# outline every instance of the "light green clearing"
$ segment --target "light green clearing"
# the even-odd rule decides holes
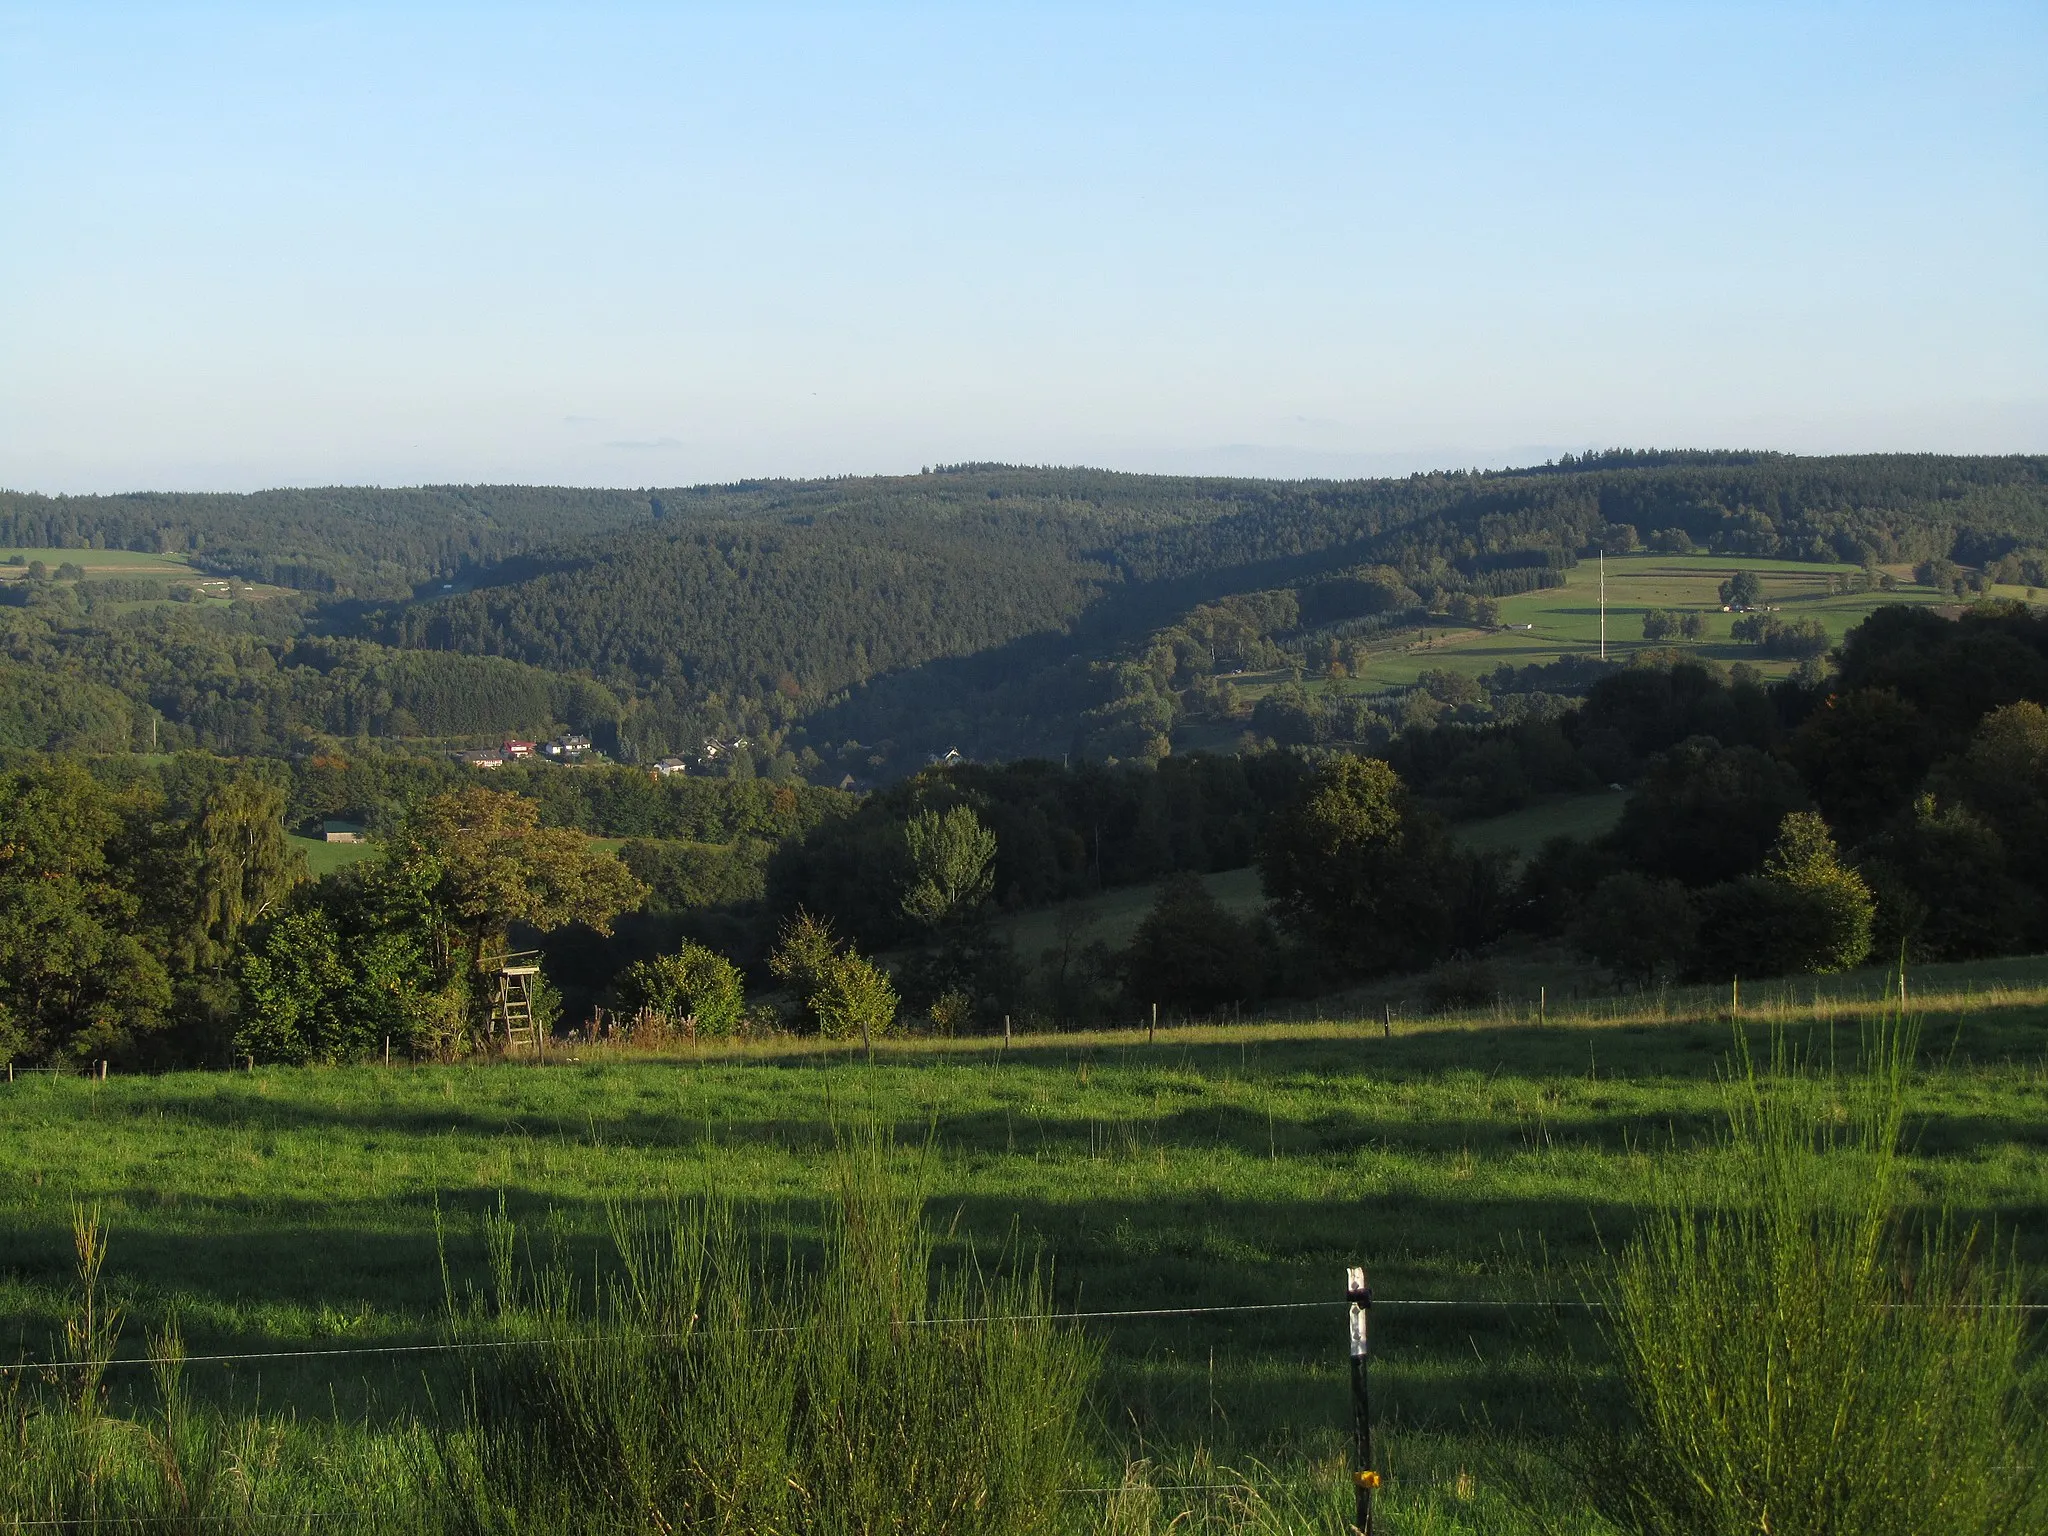
[[[324,877],[373,856],[378,850],[373,843],[329,843],[321,839],[290,834],[287,840],[290,846],[305,855],[308,867],[314,878]]]
[[[193,577],[198,574],[183,555],[119,550],[37,548],[0,548],[0,579],[17,579],[25,575],[25,566],[11,566],[3,563],[19,554],[26,562],[42,561],[53,574],[60,565],[73,562],[85,570],[89,579],[99,577]]]
[[[1619,820],[1627,796],[1613,790],[1547,801],[1498,817],[1454,826],[1453,835],[1462,846],[1480,852],[1506,851],[1527,858],[1553,837],[1566,836],[1588,841],[1610,831]]]
[[[1720,663],[1747,662],[1774,676],[1790,673],[1794,661],[1769,658],[1728,638],[1735,615],[1720,612],[1718,585],[1737,570],[1754,571],[1763,583],[1763,601],[1787,621],[1818,618],[1837,642],[1874,610],[1889,605],[1940,605],[1954,603],[1953,596],[1901,580],[1896,591],[1832,595],[1826,591],[1829,575],[1853,573],[1857,567],[1731,557],[1636,554],[1606,561],[1607,647],[1609,658],[1622,660],[1652,645],[1641,636],[1643,614],[1652,609],[1693,610],[1708,616],[1708,638],[1682,647]],[[1362,666],[1353,681],[1316,685],[1366,691],[1412,684],[1425,669],[1479,676],[1504,663],[1518,667],[1554,661],[1563,655],[1598,653],[1600,565],[1590,560],[1566,573],[1567,586],[1501,599],[1502,625],[1532,624],[1532,631],[1427,627],[1392,640]],[[1239,679],[1248,696],[1256,697],[1280,681],[1278,676]],[[1993,595],[2024,599],[2024,589],[2000,587]]]

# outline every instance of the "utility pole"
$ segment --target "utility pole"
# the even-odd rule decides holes
[[[1599,592],[1599,654],[1602,661],[1607,660],[1606,639],[1604,562],[1604,545],[1600,553]]]

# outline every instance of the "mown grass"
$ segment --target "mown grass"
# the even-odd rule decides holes
[[[576,1263],[599,1263],[610,1213],[715,1195],[810,1254],[824,1244],[834,1127],[871,1120],[922,1146],[941,1255],[1014,1249],[1044,1257],[1057,1303],[1092,1310],[1314,1302],[1312,1310],[1091,1323],[1105,1357],[1090,1428],[1106,1467],[1142,1463],[1131,1492],[1086,1494],[1128,1512],[1155,1498],[1217,1518],[1247,1501],[1305,1508],[1338,1485],[1346,1412],[1340,1297],[1343,1265],[1364,1261],[1387,1301],[1568,1297],[1635,1226],[1663,1171],[1715,1167],[1731,1026],[1725,988],[1536,1014],[1533,998],[1448,1018],[1285,1023],[1071,1036],[878,1044],[874,1054],[781,1041],[652,1057],[588,1053],[544,1066],[359,1068],[107,1080],[39,1078],[0,1088],[0,1354],[45,1357],[69,1287],[72,1208],[98,1208],[113,1233],[107,1283],[129,1313],[128,1353],[175,1314],[192,1353],[379,1345],[439,1337],[445,1255],[456,1284],[484,1283],[492,1213],[557,1231]],[[1391,1490],[1416,1529],[1517,1530],[1507,1494],[1543,1484],[1545,1454],[1570,1427],[1565,1376],[1598,1342],[1574,1313],[1388,1307],[1379,1314],[1376,1392],[1390,1419]],[[1915,979],[1928,1077],[1914,1092],[1904,1169],[1914,1202],[1943,1201],[2010,1234],[2034,1300],[2048,1255],[2048,964],[2016,961]],[[374,1464],[455,1381],[430,1357],[188,1366],[203,1400],[287,1412],[307,1450]],[[1746,1026],[1845,1041],[1882,1006],[1877,978],[1744,990]]]
[[[305,856],[310,874],[316,879],[331,874],[374,856],[379,850],[370,842],[348,843],[331,843],[319,838],[288,834],[287,844]]]

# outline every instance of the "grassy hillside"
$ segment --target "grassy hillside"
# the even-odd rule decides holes
[[[1817,619],[1837,641],[1878,607],[1893,605],[1951,606],[1953,595],[1916,585],[1902,569],[1894,591],[1829,592],[1830,579],[1854,575],[1857,569],[1842,564],[1697,555],[1677,556],[1635,554],[1606,561],[1607,655],[1621,661],[1643,649],[1677,647],[1725,664],[1744,661],[1775,677],[1791,672],[1794,661],[1769,657],[1729,636],[1736,615],[1721,612],[1718,585],[1738,570],[1754,571],[1763,582],[1763,601],[1787,620]],[[1428,669],[1479,677],[1504,664],[1516,667],[1549,663],[1568,655],[1599,654],[1601,564],[1589,560],[1566,572],[1564,586],[1503,599],[1498,630],[1435,626],[1394,635],[1347,687],[1364,690],[1407,685]],[[1696,642],[1646,641],[1642,633],[1643,614],[1653,609],[1702,612],[1707,621],[1707,637]],[[1279,678],[1246,678],[1247,694],[1254,697]],[[1994,595],[2023,599],[2024,588],[1995,588]]]
[[[0,580],[23,579],[27,564],[41,561],[53,573],[61,564],[72,563],[81,566],[89,579],[114,576],[139,577],[190,578],[198,572],[184,556],[117,549],[82,549],[15,547],[0,547]],[[25,563],[18,567],[7,564],[17,555]]]
[[[1093,1310],[1320,1303],[1307,1311],[1105,1320],[1092,1326],[1108,1355],[1095,1434],[1104,1477],[1140,1452],[1170,1471],[1245,1470],[1255,1481],[1306,1490],[1337,1486],[1347,1415],[1339,1283],[1345,1263],[1367,1262],[1380,1298],[1374,1385],[1390,1427],[1391,1508],[1440,1531],[1520,1531],[1498,1480],[1567,1426],[1560,1397],[1570,1349],[1591,1347],[1577,1323],[1485,1308],[1489,1299],[1576,1296],[1580,1270],[1630,1230],[1637,1202],[1712,1133],[1731,1034],[1710,1003],[1618,1004],[1534,1024],[1448,1017],[1401,1023],[1383,1040],[1377,1022],[1171,1031],[1149,1050],[1139,1034],[881,1045],[873,1060],[801,1043],[662,1058],[564,1059],[544,1068],[430,1067],[0,1083],[0,1334],[8,1349],[41,1358],[62,1297],[72,1209],[99,1209],[114,1233],[109,1279],[129,1309],[128,1354],[174,1309],[195,1353],[381,1346],[437,1337],[443,1251],[458,1287],[482,1278],[481,1219],[501,1202],[586,1253],[613,1208],[714,1191],[764,1213],[803,1246],[816,1239],[821,1171],[839,1127],[875,1118],[921,1148],[933,1215],[954,1251],[970,1238],[992,1260],[1015,1240],[1052,1261],[1059,1300]],[[1930,1074],[1916,1093],[1914,1179],[2013,1236],[2040,1292],[2048,1231],[2029,1217],[2048,1196],[2048,1113],[2037,1060],[2048,1009],[2048,962],[1923,976]],[[190,1368],[202,1396],[299,1414],[285,1455],[362,1454],[453,1383],[445,1359],[401,1355]],[[1752,1016],[1807,1040],[1851,1037],[1879,982],[1860,977],[1751,998]],[[1469,1309],[1401,1309],[1421,1298],[1474,1303]]]
[[[1154,882],[1114,888],[1097,894],[997,918],[995,927],[1009,940],[1020,960],[1032,967],[1056,942],[1060,923],[1077,920],[1086,925],[1083,942],[1102,942],[1113,950],[1126,946],[1156,899],[1162,884]],[[1458,842],[1472,849],[1528,856],[1553,836],[1592,839],[1611,829],[1619,818],[1625,796],[1606,790],[1597,794],[1557,798],[1509,815],[1460,824],[1453,831]],[[1204,884],[1225,908],[1240,913],[1257,912],[1265,903],[1257,868],[1244,868],[1203,875]]]

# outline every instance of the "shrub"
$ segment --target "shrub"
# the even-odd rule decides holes
[[[2016,1269],[1989,1243],[1942,1220],[1914,1234],[1900,1215],[1909,1193],[1900,1145],[1915,1034],[1895,1017],[1869,1040],[1862,1072],[1846,1079],[1797,1067],[1779,1044],[1765,1074],[1743,1052],[1730,1094],[1728,1130],[1710,1165],[1713,1181],[1672,1188],[1621,1254],[1600,1300],[1630,1418],[1622,1430],[1589,1429],[1578,1468],[1589,1503],[1621,1528],[1647,1536],[1744,1536],[1757,1532],[1972,1536],[2040,1528],[2039,1477],[2048,1449],[2022,1389],[2024,1339]]]
[[[1825,821],[1813,812],[1796,812],[1784,818],[1777,841],[1765,864],[1766,878],[1804,896],[1814,913],[1810,938],[1789,969],[1818,973],[1847,970],[1862,962],[1870,953],[1875,905],[1869,889],[1856,871],[1841,862]]]
[[[800,911],[785,927],[769,962],[771,972],[788,985],[797,1002],[798,1024],[829,1038],[843,1038],[866,1032],[869,1036],[885,1032],[894,1021],[898,999],[888,975],[838,939],[829,922]]]
[[[808,1006],[817,1019],[820,1033],[827,1038],[872,1037],[886,1033],[894,1024],[899,1000],[888,975],[867,959],[851,951],[834,958],[807,999]]]
[[[688,1019],[699,1034],[720,1037],[732,1034],[743,1018],[745,1005],[742,974],[728,960],[703,945],[686,941],[678,952],[637,962],[622,972],[616,985],[622,1001],[627,1007],[651,1009],[666,1016],[678,1028]]]

